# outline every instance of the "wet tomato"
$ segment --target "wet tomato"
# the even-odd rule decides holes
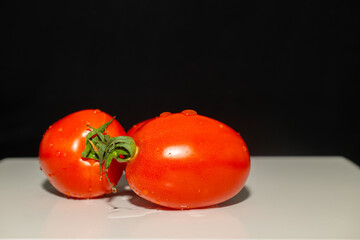
[[[114,160],[108,168],[107,177],[104,170],[101,175],[99,161],[92,159],[81,157],[81,154],[85,147],[86,137],[91,130],[89,126],[97,128],[110,121],[113,117],[99,110],[83,110],[71,114],[59,120],[50,126],[44,134],[40,144],[39,153],[39,161],[41,169],[46,175],[51,183],[58,191],[71,197],[80,198],[91,198],[100,196],[110,192],[112,188],[111,184],[116,185],[122,174],[125,167],[125,163],[120,163]],[[110,136],[117,136],[126,135],[125,131],[118,121],[113,120],[106,130],[106,134]],[[109,182],[104,178],[109,177]]]
[[[131,189],[141,197],[159,205],[171,208],[180,209],[199,208],[218,204],[231,198],[241,191],[248,177],[250,169],[250,157],[246,144],[239,134],[227,125],[218,121],[198,114],[192,110],[186,110],[180,113],[163,113],[159,117],[145,121],[129,130],[129,134],[134,140],[137,146],[137,154],[127,163],[126,172],[126,178]]]
[[[127,132],[128,137],[129,136],[132,136],[135,132],[143,126],[143,125],[152,120],[153,119],[149,119],[145,120],[132,126]]]

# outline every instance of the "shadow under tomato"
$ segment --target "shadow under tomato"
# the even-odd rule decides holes
[[[69,198],[68,197],[60,192],[54,187],[53,186],[48,180],[44,180],[42,184],[42,188],[48,192],[59,197],[65,198]]]
[[[136,194],[126,185],[122,186],[117,186],[118,192],[115,194],[110,195],[107,199],[107,203],[112,207],[115,209],[119,208],[111,204],[111,202],[118,197],[127,197],[129,202],[134,206],[146,209],[155,209],[168,210],[170,211],[175,209],[173,209],[164,207],[157,205],[142,198]],[[244,201],[250,197],[251,193],[248,187],[244,186],[242,190],[240,192],[230,199],[222,203],[209,207],[221,208],[230,206],[238,204]]]
[[[48,180],[44,180],[42,184],[42,187],[43,189],[51,194],[56,195],[58,197],[64,198],[67,199],[82,200],[87,198],[79,198],[68,196],[58,191]],[[102,196],[91,198],[94,199],[109,198],[113,196],[113,194],[107,194]]]
[[[132,205],[142,208],[147,209],[154,209],[159,208],[159,206],[144,199],[140,197],[133,191],[130,188],[127,184],[120,181],[120,183],[116,186],[117,190],[118,191],[114,194],[109,195],[106,200],[109,205],[114,209],[115,209],[119,208],[115,206],[111,203],[118,197],[122,198],[126,198]]]
[[[116,187],[118,192],[114,194],[108,194],[97,198],[104,198],[107,202],[112,208],[116,209],[119,207],[112,205],[112,201],[118,197],[126,197],[130,203],[138,207],[149,209],[154,209],[159,208],[159,206],[144,199],[140,197],[131,190],[125,181],[120,180],[119,184]],[[215,206],[219,208],[231,206],[242,202],[249,198],[252,195],[248,187],[244,186],[242,190],[236,195],[230,199],[226,201]],[[42,184],[42,188],[48,192],[52,194],[62,198],[73,199],[79,199],[77,198],[73,198],[65,195],[56,190],[48,180],[44,180]],[[166,210],[173,210],[169,208],[161,207],[161,209]]]
[[[222,207],[226,207],[234,205],[244,201],[250,197],[251,193],[248,187],[244,186],[240,192],[230,199],[224,202],[217,205],[217,206],[221,208]]]

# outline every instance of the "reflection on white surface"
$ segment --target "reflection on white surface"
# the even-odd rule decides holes
[[[217,206],[201,209],[179,210],[174,210],[161,207],[147,202],[132,194],[133,197],[127,200],[116,197],[109,204],[106,208],[108,213],[107,217],[109,221],[124,227],[127,225],[134,227],[127,229],[127,237],[132,238],[144,238],[148,239],[150,235],[153,239],[169,238],[189,238],[194,239],[211,238],[216,239],[237,238],[246,238],[248,235],[243,225],[242,220],[234,215],[230,208]],[[167,226],[158,232],[159,226]]]
[[[99,237],[104,236],[106,227],[106,222],[98,220],[104,213],[100,210],[103,209],[103,202],[98,199],[83,199],[81,200],[58,197],[56,199],[52,199],[54,203],[47,209],[48,213],[46,220],[42,225],[42,236],[46,238],[56,237],[57,238],[82,238]]]
[[[187,156],[191,154],[192,152],[191,148],[187,145],[178,145],[174,146],[171,146],[164,149],[163,155],[164,157],[177,158],[182,158]]]

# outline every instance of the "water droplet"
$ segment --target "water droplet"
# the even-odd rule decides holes
[[[67,153],[63,153],[63,156],[66,157],[67,157]]]
[[[222,128],[225,126],[223,124],[219,124],[219,127]]]
[[[172,114],[171,112],[164,112],[160,114],[159,117],[166,117]]]
[[[100,112],[100,110],[99,109],[95,109],[93,113],[95,114]]]
[[[61,152],[59,150],[57,153],[56,151],[56,156],[59,156],[57,157],[61,156]]]
[[[58,128],[57,130],[58,132],[62,132],[63,129],[62,128]]]
[[[93,188],[92,190],[92,187],[89,187],[88,190],[88,192],[92,192]]]
[[[53,146],[53,144],[51,142],[49,146],[51,149]]]
[[[52,127],[52,125],[50,125],[48,129],[51,129]]]
[[[197,115],[197,112],[193,110],[189,109],[182,111],[181,113],[187,116],[192,116]]]
[[[114,219],[133,218],[146,216],[146,215],[158,213],[163,211],[156,209],[149,209],[137,208],[129,207],[127,208],[117,208],[112,212],[108,214],[108,218],[113,219]]]
[[[247,147],[245,146],[243,146],[243,150],[246,152],[247,151]]]

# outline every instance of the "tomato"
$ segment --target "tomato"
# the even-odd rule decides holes
[[[134,140],[137,146],[137,154],[127,163],[126,176],[129,186],[136,194],[149,201],[165,207],[180,209],[200,208],[218,204],[231,198],[241,191],[248,177],[250,169],[250,158],[247,146],[239,134],[227,125],[218,121],[198,114],[192,110],[184,110],[183,112],[172,114],[167,112],[154,119],[147,120],[135,129],[131,129],[128,133]]]
[[[129,136],[132,136],[135,132],[143,126],[143,125],[152,120],[153,119],[149,119],[145,120],[132,126],[127,132],[128,137]]]
[[[106,177],[104,170],[100,176],[100,168],[99,161],[82,157],[81,154],[85,147],[86,137],[91,129],[87,125],[97,128],[109,121],[113,118],[106,113],[99,110],[93,110],[89,109],[80,111],[70,114],[51,125],[44,134],[40,144],[39,153],[39,161],[41,169],[46,175],[51,183],[58,191],[71,197],[80,198],[94,198],[105,194],[111,192],[112,187],[110,183],[116,185],[122,174],[126,164],[113,161],[108,169]],[[106,133],[110,136],[117,136],[126,135],[125,131],[118,121],[113,120],[106,130]],[[106,181],[108,175],[110,182]]]

